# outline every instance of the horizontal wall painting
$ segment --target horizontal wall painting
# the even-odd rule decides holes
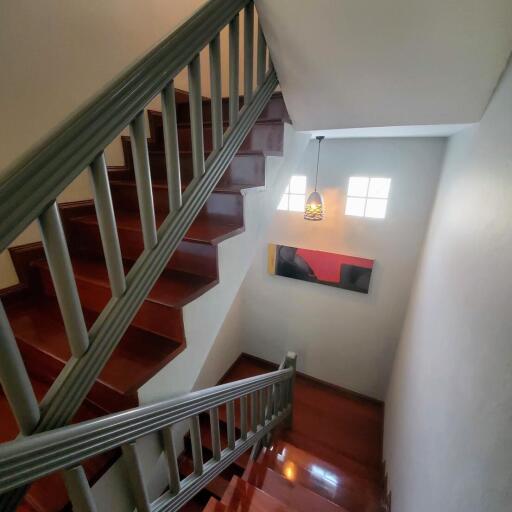
[[[374,260],[314,250],[291,247],[283,245],[269,244],[268,253],[268,270],[270,274],[331,286],[362,293],[368,293]]]

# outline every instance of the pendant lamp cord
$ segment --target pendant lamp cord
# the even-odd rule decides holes
[[[317,186],[319,167],[320,147],[320,145],[322,141],[324,138],[324,136],[319,136],[317,137],[318,143],[317,164],[316,170],[315,183],[315,193],[317,190]]]

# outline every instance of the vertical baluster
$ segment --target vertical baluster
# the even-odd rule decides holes
[[[151,512],[151,508],[145,483],[143,478],[141,464],[136,449],[135,442],[124,444],[122,448],[123,456],[128,474],[134,498],[138,512]]]
[[[46,256],[66,331],[72,354],[78,358],[84,354],[89,344],[89,338],[82,311],[70,258],[61,221],[57,206],[54,201],[39,217],[39,223]]]
[[[0,302],[0,382],[22,434],[27,435],[31,434],[35,428],[40,418],[40,410],[29,379],[16,341],[11,329],[8,319],[1,301]]]
[[[259,392],[259,424],[263,426],[265,425],[265,391],[266,390],[262,389]]]
[[[234,404],[233,400],[226,403],[227,423],[227,430],[228,444],[228,448],[232,450],[235,448],[235,423]]]
[[[212,132],[212,137],[213,149],[217,150],[221,148],[223,144],[223,131],[222,108],[221,72],[220,33],[211,42],[209,47],[210,61],[211,87],[211,110]]]
[[[190,418],[190,433],[192,450],[194,471],[195,475],[202,475],[203,471],[203,461],[201,439],[201,435],[199,417],[196,415]]]
[[[118,298],[125,292],[126,285],[121,253],[117,230],[115,217],[108,177],[108,173],[103,151],[93,161],[90,168],[90,173],[95,202],[95,206],[101,238],[103,250],[113,297]]]
[[[164,451],[166,456],[169,473],[169,487],[171,494],[177,494],[180,489],[180,478],[177,460],[177,455],[172,431],[172,427],[167,427],[162,430]]]
[[[178,133],[174,81],[172,81],[162,90],[162,113],[165,155],[169,203],[170,212],[174,212],[180,208],[182,204],[180,167]]]
[[[190,120],[193,173],[194,177],[199,177],[203,175],[205,170],[204,157],[203,124],[200,67],[200,58],[197,54],[188,66],[189,88]]]
[[[96,512],[97,508],[84,470],[82,466],[78,466],[71,469],[65,470],[62,474],[64,481],[74,512]]]
[[[278,413],[279,409],[278,396],[279,398],[278,389],[278,385],[274,383],[272,392],[273,396],[273,414],[275,417]]]
[[[221,456],[221,446],[220,437],[219,420],[218,409],[219,408],[215,407],[209,410],[210,416],[210,420],[212,443],[212,452],[214,460],[220,460]]]
[[[139,208],[145,249],[149,250],[155,247],[157,243],[157,235],[153,202],[153,196],[148,152],[144,126],[144,114],[142,110],[130,124],[130,134],[134,166]]]
[[[280,397],[281,405],[281,410],[285,410],[287,406],[287,393],[288,381],[285,381],[280,383],[280,391],[281,399]]]
[[[251,430],[254,432],[258,431],[257,430],[258,419],[257,398],[257,392],[253,392],[250,396],[251,396]]]
[[[262,24],[258,23],[258,30],[257,63],[257,86],[260,88],[264,81],[266,72],[266,43],[262,29],[261,25]]]
[[[245,7],[244,14],[244,105],[251,103],[253,92],[253,61],[254,23],[254,5],[252,1]]]
[[[231,21],[229,25],[229,123],[232,127],[236,122],[238,118],[239,106],[239,15],[237,14]]]
[[[272,387],[270,386],[266,388],[266,421],[270,421],[272,417]]]
[[[241,439],[243,440],[247,439],[247,396],[245,395],[240,398],[240,421]]]

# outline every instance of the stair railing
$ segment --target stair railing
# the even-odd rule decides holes
[[[252,446],[259,442],[281,423],[291,419],[296,355],[289,352],[279,370],[262,375],[190,393],[182,397],[132,409],[127,411],[37,434],[0,445],[0,493],[11,491],[57,471],[61,471],[74,509],[83,512],[95,512],[95,503],[82,466],[84,460],[121,446],[135,504],[139,512],[171,512],[177,510]],[[136,446],[137,439],[160,431],[169,475],[169,489],[151,503],[144,481],[144,476]],[[172,432],[175,423],[189,420],[194,472],[182,479],[179,474],[177,453]],[[210,460],[204,462],[199,415],[209,413],[212,444]],[[222,450],[220,437],[219,412],[220,407],[226,407],[227,447]],[[237,430],[235,417],[235,404],[240,416]],[[247,406],[249,399],[252,405],[250,415]]]
[[[177,247],[267,103],[278,82],[259,25],[257,52],[253,47],[254,4],[252,0],[210,0],[182,25],[38,147],[7,172],[0,182],[0,251],[4,250],[32,221],[37,220],[72,355],[42,402],[38,404],[3,307],[0,302],[0,381],[23,435],[46,431],[66,424],[73,417]],[[112,295],[111,299],[90,329],[86,327],[56,198],[87,167],[91,174],[95,205]],[[125,277],[104,153],[105,148],[129,125],[144,247],[144,251]],[[144,130],[144,108],[159,94],[161,99],[170,209],[167,216],[157,231],[155,219],[147,143]],[[184,68],[188,69],[193,179],[182,195],[174,79]],[[201,83],[199,53],[208,46],[210,60],[212,151],[206,160],[204,151]],[[229,126],[225,131],[222,113],[220,31],[229,26]],[[243,107],[239,101],[239,12],[244,10],[243,62],[244,88]],[[20,499],[20,495],[0,496],[0,510],[12,508]],[[256,53],[256,89],[253,84],[254,53]]]

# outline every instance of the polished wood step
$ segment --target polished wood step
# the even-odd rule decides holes
[[[225,507],[225,512],[282,512],[289,511],[298,512],[294,508],[284,503],[277,498],[270,495],[240,478],[234,476],[222,498],[221,502]]]
[[[225,218],[210,214],[197,217],[185,236],[183,241],[199,244],[216,245],[244,231],[243,221],[227,222]],[[133,261],[137,259],[144,249],[140,218],[137,211],[122,211],[116,213],[117,229],[123,258]],[[94,254],[99,255],[103,254],[98,222],[95,214],[72,218],[69,222],[73,233],[71,244],[73,248],[72,253],[79,254],[83,252],[90,255]],[[165,214],[156,214],[156,221],[158,227],[165,218]]]
[[[143,331],[131,325],[113,353],[87,397],[105,411],[112,412],[138,406],[137,389],[184,348],[184,345],[173,340]],[[37,295],[28,299],[22,303],[17,303],[7,306],[6,310],[23,357],[30,373],[47,382],[52,383],[71,356],[66,334],[57,301],[53,298]],[[88,328],[95,322],[97,314],[85,309],[84,315]]]
[[[182,315],[182,307],[198,297],[217,284],[217,280],[198,275],[175,271],[165,270],[147,297],[131,324],[147,331],[184,343]],[[80,298],[83,307],[95,312],[101,312],[111,298],[111,292],[106,268],[101,260],[95,260],[72,257],[72,264]],[[55,294],[47,262],[43,260],[35,261],[33,265],[39,269],[45,293],[51,297]]]
[[[263,466],[269,468],[283,477],[302,486],[343,507],[355,512],[379,512],[382,492],[381,487],[368,480],[356,476],[328,463],[322,459],[291,444],[278,439],[271,449],[262,454],[258,461]]]
[[[326,512],[349,512],[346,508],[342,507],[307,488],[297,483],[294,472],[290,471],[286,477],[256,462],[251,461],[251,463],[246,470],[243,479],[270,495],[276,497],[285,504],[293,508],[299,512],[309,512],[315,510]],[[354,512],[357,509],[349,509]]]
[[[213,215],[221,222],[232,224],[236,223],[240,225],[243,221],[243,197],[241,193],[242,185],[221,185],[210,195],[206,203],[199,214],[200,218],[208,214]],[[139,213],[137,190],[135,180],[110,180],[113,201],[116,212],[124,211],[135,212]],[[169,212],[168,192],[167,183],[161,179],[155,179],[152,184],[153,196],[153,201],[156,214],[162,221]]]

